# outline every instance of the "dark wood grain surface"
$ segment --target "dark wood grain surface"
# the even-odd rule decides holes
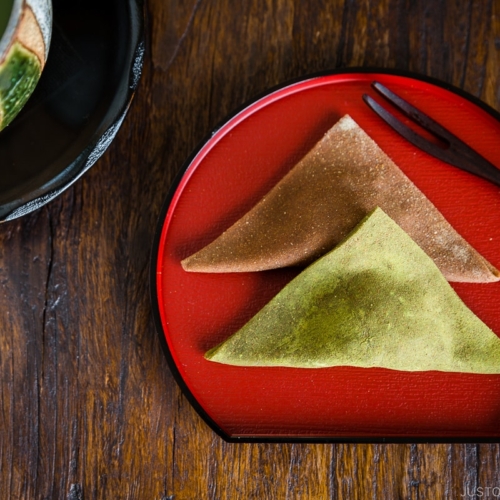
[[[196,144],[232,110],[268,88],[289,79],[317,71],[356,66],[398,68],[441,79],[466,90],[500,111],[500,0],[328,0],[149,0],[145,8],[148,22],[147,53],[142,80],[125,124],[103,158],[79,181],[56,200],[36,212],[0,226],[0,498],[5,499],[254,499],[397,499],[500,498],[500,446],[496,444],[227,444],[209,429],[181,393],[167,367],[153,323],[148,289],[149,258],[157,217],[174,177]]]

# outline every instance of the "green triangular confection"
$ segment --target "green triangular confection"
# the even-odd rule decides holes
[[[376,367],[407,371],[423,371],[434,370],[450,372],[500,373],[500,338],[467,308],[432,261],[408,235],[378,207],[336,248],[312,264],[286,286],[240,330],[223,343],[207,352],[205,357],[212,361],[239,366],[278,366],[308,368],[339,366]]]

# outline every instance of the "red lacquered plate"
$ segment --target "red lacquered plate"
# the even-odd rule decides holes
[[[457,231],[494,265],[500,268],[500,188],[430,157],[404,140],[379,119],[362,101],[363,92],[378,98],[370,85],[375,79],[420,108],[491,161],[500,167],[500,114],[470,96],[435,81],[400,74],[354,71],[317,76],[288,84],[261,97],[231,117],[207,139],[191,157],[164,206],[154,245],[152,269],[153,305],[160,335],[172,370],[184,392],[205,420],[223,437],[230,440],[391,441],[500,441],[500,376],[431,372],[411,373],[387,370],[344,367],[313,369],[233,367],[204,360],[204,352],[230,336],[264,306],[298,271],[289,269],[243,274],[213,274],[185,273],[179,262],[211,241],[251,208],[344,114],[350,114],[440,210]],[[500,284],[456,284],[452,285],[465,303],[500,336]]]

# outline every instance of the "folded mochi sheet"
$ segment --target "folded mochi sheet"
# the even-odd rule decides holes
[[[432,261],[406,233],[380,209],[376,209],[340,245],[307,268],[288,284],[242,328],[223,343],[207,352],[205,357],[214,362],[243,366],[272,366],[306,368],[317,368],[337,366],[376,367],[405,371],[436,371],[490,374],[500,373],[500,339],[461,300]]]
[[[476,282],[491,282],[500,280],[500,273],[462,238],[445,219],[437,209],[365,132],[347,114],[332,127],[307,155],[251,210],[210,244],[181,262],[185,271],[210,273],[231,272],[249,272],[293,266],[307,265],[333,248],[369,213],[376,207],[380,207],[407,232],[434,261],[449,281]]]

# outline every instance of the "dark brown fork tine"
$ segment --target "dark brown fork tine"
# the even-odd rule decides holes
[[[379,83],[374,81],[373,87],[379,92],[390,102],[423,128],[448,143],[449,148],[442,148],[422,137],[387,111],[368,95],[363,95],[363,100],[377,115],[408,141],[429,154],[451,165],[483,178],[500,186],[500,170],[454,135],[432,119]]]
[[[372,87],[398,109],[423,128],[449,143],[458,138],[452,134],[438,123],[406,101],[378,82],[373,82]]]
[[[411,143],[433,156],[439,157],[444,151],[442,148],[431,142],[418,134],[409,127],[400,121],[393,115],[375,101],[372,97],[364,93],[363,99],[367,105],[389,125],[397,132]]]
[[[398,109],[424,129],[446,142],[452,151],[459,151],[461,155],[466,155],[471,161],[484,162],[488,162],[484,158],[453,134],[427,115],[393,92],[379,82],[373,82],[372,87]]]

